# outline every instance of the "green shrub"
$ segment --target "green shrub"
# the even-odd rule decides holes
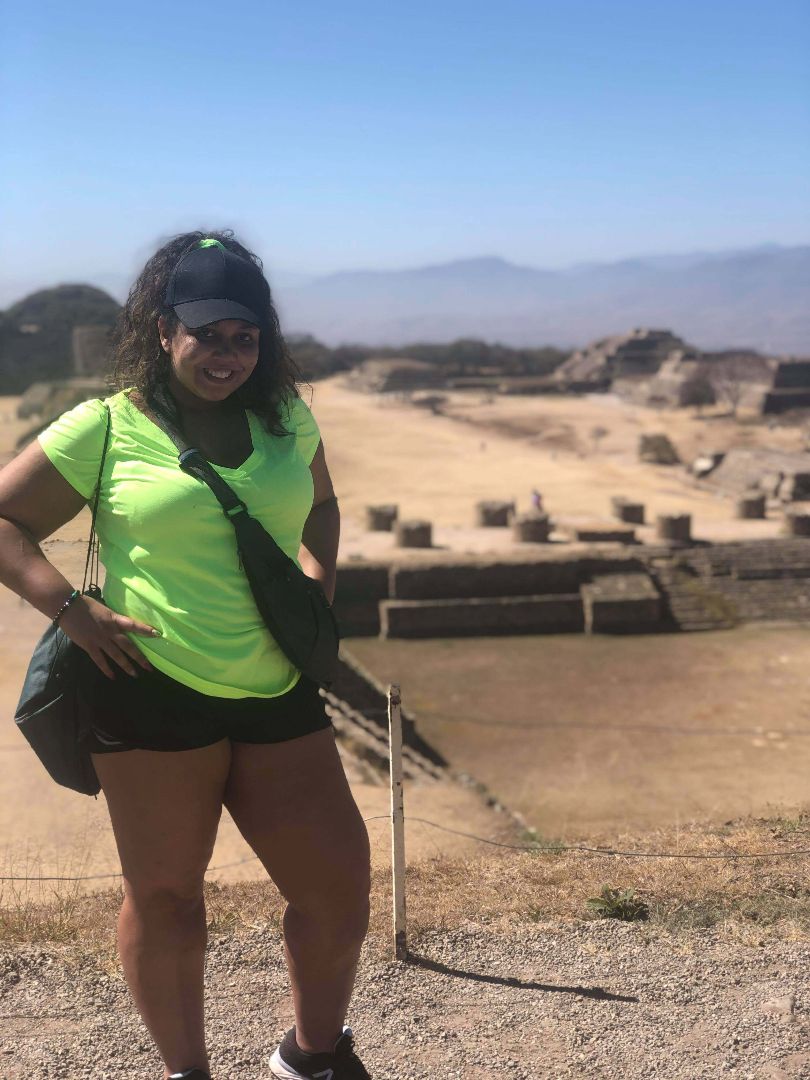
[[[625,921],[647,920],[649,916],[649,910],[647,904],[633,893],[631,889],[620,890],[604,884],[599,897],[587,899],[587,907],[599,917],[619,919]]]

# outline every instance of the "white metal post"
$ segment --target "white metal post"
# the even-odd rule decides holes
[[[389,739],[391,793],[393,897],[394,933],[394,952],[397,959],[407,959],[406,930],[405,882],[404,801],[402,765],[402,748],[401,701],[399,685],[389,683],[388,696]]]

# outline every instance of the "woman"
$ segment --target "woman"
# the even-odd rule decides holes
[[[207,934],[203,887],[223,804],[285,898],[284,949],[292,986],[295,1022],[269,1060],[274,1077],[369,1080],[344,1021],[368,924],[369,849],[367,832],[348,786],[318,687],[291,665],[265,628],[238,562],[234,533],[209,488],[179,470],[176,448],[154,419],[168,415],[190,444],[199,448],[281,546],[334,599],[340,516],[316,422],[300,397],[261,263],[230,232],[176,236],[152,256],[134,285],[116,328],[114,350],[117,392],[108,398],[112,428],[100,486],[97,528],[106,575],[103,605],[84,595],[68,603],[74,585],[44,558],[38,544],[76,515],[94,494],[108,417],[100,401],[87,401],[60,417],[0,473],[0,581],[58,623],[82,651],[80,688],[90,728],[92,757],[108,806],[122,866],[124,898],[118,925],[119,954],[131,993],[164,1061],[164,1077],[209,1080],[204,1030],[203,974]]]

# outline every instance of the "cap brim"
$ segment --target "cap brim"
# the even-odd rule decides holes
[[[256,313],[248,308],[234,301],[225,299],[207,299],[174,305],[173,310],[185,326],[194,329],[218,321],[228,319],[240,319],[261,328],[262,321]]]

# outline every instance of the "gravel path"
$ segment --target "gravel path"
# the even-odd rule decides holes
[[[714,930],[693,930],[671,938],[641,924],[589,921],[578,923],[546,922],[506,931],[475,925],[427,934],[411,945],[417,961],[404,964],[386,958],[387,943],[366,942],[350,1015],[358,1049],[375,1080],[441,1080],[455,1078],[543,1078],[696,1080],[729,1076],[743,1080],[788,1080],[810,1077],[810,943],[782,941],[756,947],[721,942]],[[160,1061],[117,969],[109,976],[99,961],[87,960],[78,966],[71,947],[0,946],[0,1077],[4,1080],[59,1078],[98,1080],[160,1080]],[[208,1040],[215,1080],[270,1080],[266,1059],[292,1018],[287,979],[276,931],[263,927],[237,938],[211,937],[206,968]]]

